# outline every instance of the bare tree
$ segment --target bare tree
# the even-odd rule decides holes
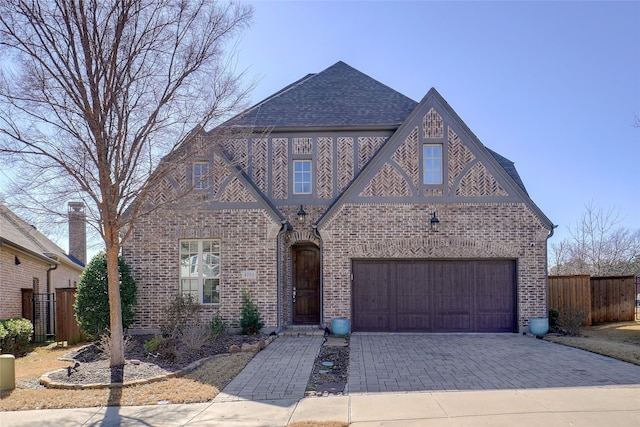
[[[593,204],[588,204],[582,217],[570,231],[570,237],[556,244],[551,245],[550,260],[552,274],[589,274],[595,276],[635,274],[640,270],[640,230],[630,230],[620,226],[619,214],[613,209],[605,210],[594,207]]]
[[[87,205],[105,245],[107,256],[112,349],[110,363],[111,367],[125,364],[118,278],[118,255],[136,220],[142,214],[151,189],[170,169],[167,161],[158,169],[159,160],[191,140],[205,126],[236,110],[246,94],[240,86],[240,77],[232,72],[224,49],[250,22],[252,11],[248,6],[211,0],[5,0],[0,3],[0,46],[12,62],[4,64],[0,77],[0,152],[19,162],[23,188],[34,208],[63,210],[61,203],[80,196]]]

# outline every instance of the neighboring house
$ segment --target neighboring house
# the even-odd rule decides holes
[[[530,317],[547,317],[547,240],[555,226],[531,200],[512,162],[484,146],[434,88],[418,103],[340,61],[320,73],[305,76],[227,122],[184,145],[180,154],[164,161],[183,162],[177,174],[163,179],[153,194],[157,209],[140,219],[123,251],[138,285],[137,330],[157,330],[162,323],[167,305],[181,292],[193,295],[202,305],[203,321],[218,311],[232,326],[239,323],[242,291],[251,291],[269,331],[297,324],[330,325],[332,318],[349,318],[352,331],[513,332],[527,330]]]
[[[57,288],[75,287],[83,271],[86,260],[86,231],[84,205],[80,203],[69,203],[70,253],[74,255],[68,254],[34,227],[26,222],[6,207],[0,204],[0,319],[23,316],[22,289],[29,289],[35,294],[53,294]]]

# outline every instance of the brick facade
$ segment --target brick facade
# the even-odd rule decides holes
[[[186,195],[177,204],[159,207],[139,220],[123,251],[138,284],[138,314],[134,329],[157,330],[162,322],[165,308],[179,293],[179,239],[221,239],[220,304],[202,305],[201,320],[208,320],[217,311],[232,327],[240,321],[241,289],[251,289],[268,329],[292,323],[292,245],[311,242],[320,248],[321,270],[321,324],[328,324],[334,317],[352,317],[352,260],[357,259],[487,259],[516,260],[518,330],[526,330],[529,318],[547,316],[547,285],[546,264],[547,238],[553,225],[531,201],[511,162],[485,148],[440,96],[431,91],[399,127],[374,130],[334,129],[296,132],[289,129],[272,129],[269,134],[257,133],[254,138],[207,141],[211,149],[205,158],[199,155],[198,161],[208,160],[212,168],[209,189]],[[191,165],[183,164],[177,176],[168,178],[157,188],[152,200],[165,203],[186,191]],[[442,183],[423,183],[423,145],[442,145]],[[293,194],[292,164],[298,158],[312,161],[312,194]],[[430,231],[429,220],[436,211],[442,228],[437,233]],[[242,279],[243,270],[256,270],[258,279]],[[302,225],[296,217],[301,204],[307,215]],[[213,133],[196,139],[201,147]],[[224,147],[224,154],[215,151],[213,147]],[[279,232],[284,222],[288,231]]]

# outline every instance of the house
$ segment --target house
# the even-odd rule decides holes
[[[34,322],[36,339],[53,334],[54,327],[53,323],[54,313],[53,295],[56,289],[75,287],[84,269],[86,258],[86,231],[84,203],[72,202],[69,206],[69,223],[70,255],[33,226],[26,222],[5,206],[0,203],[0,319],[25,316]],[[40,309],[49,316],[37,314]],[[28,299],[24,303],[23,296]]]
[[[175,174],[165,177],[153,193],[156,209],[141,218],[123,251],[138,285],[138,317],[133,328],[140,331],[158,330],[168,303],[180,293],[191,294],[201,303],[203,320],[217,312],[230,324],[239,324],[242,290],[250,290],[269,330],[277,330],[298,324],[329,326],[334,318],[349,318],[352,331],[503,332],[527,331],[530,317],[547,317],[546,239],[552,234],[553,224],[530,198],[513,162],[484,146],[434,88],[418,103],[344,63],[339,62],[319,73],[305,76],[218,127],[202,134],[184,146]]]

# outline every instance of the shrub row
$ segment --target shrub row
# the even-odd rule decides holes
[[[0,320],[0,351],[1,353],[18,355],[25,351],[31,340],[34,330],[31,321],[23,318],[10,318],[12,319]]]

